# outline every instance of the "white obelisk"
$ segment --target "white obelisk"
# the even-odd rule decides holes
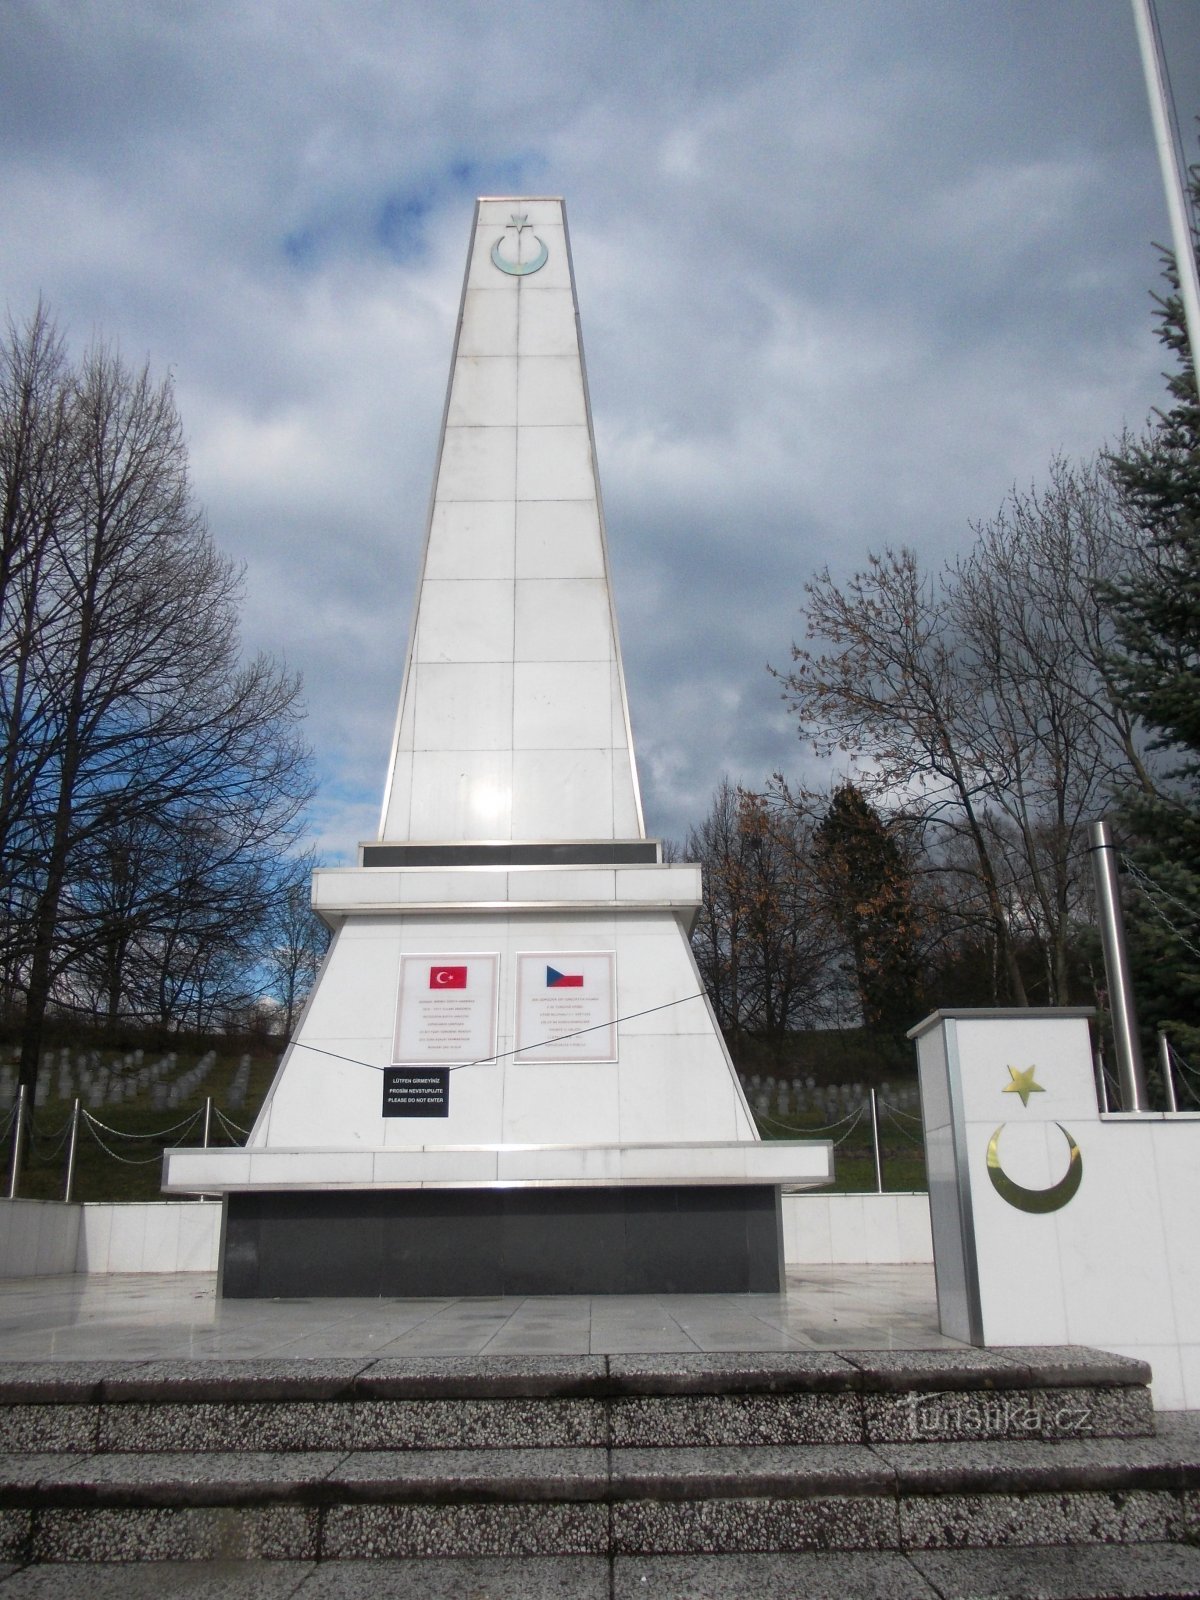
[[[363,1194],[381,1190],[598,1189],[630,1206],[629,1189],[655,1190],[688,1205],[712,1186],[742,1189],[829,1181],[828,1145],[761,1143],[699,978],[687,937],[702,895],[698,867],[661,864],[659,847],[644,834],[612,594],[565,214],[561,199],[521,198],[477,202],[415,612],[377,841],[360,846],[360,866],[315,873],[313,904],[335,932],[329,955],[244,1151],[172,1152],[165,1187],[265,1195],[307,1189]]]

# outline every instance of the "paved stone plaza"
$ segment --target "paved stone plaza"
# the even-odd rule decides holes
[[[551,1354],[615,1354],[834,1349],[927,1349],[957,1347],[938,1332],[933,1270],[930,1265],[809,1267],[790,1269],[785,1294],[421,1299],[228,1301],[217,1299],[215,1274],[71,1276],[9,1280],[0,1284],[0,1360],[62,1360],[235,1358]]]

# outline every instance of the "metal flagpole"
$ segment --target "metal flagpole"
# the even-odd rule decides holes
[[[1170,123],[1166,77],[1151,0],[1132,0],[1135,21],[1170,219],[1174,252],[1178,271],[1193,369],[1200,382],[1200,283],[1192,234],[1188,218],[1186,176],[1181,170]]]
[[[1110,825],[1102,820],[1089,824],[1089,845],[1095,882],[1099,926],[1106,973],[1118,1078],[1121,1092],[1121,1111],[1143,1112],[1149,1109],[1138,1031],[1131,976],[1122,920],[1116,856]]]

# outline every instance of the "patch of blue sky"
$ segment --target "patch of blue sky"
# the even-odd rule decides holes
[[[301,271],[315,270],[329,254],[346,249],[383,251],[398,264],[418,259],[425,251],[428,225],[432,216],[448,201],[467,195],[522,193],[546,165],[542,155],[532,152],[522,152],[499,160],[459,157],[431,176],[387,190],[378,198],[334,209],[331,213],[302,222],[282,236],[281,249],[290,266]]]

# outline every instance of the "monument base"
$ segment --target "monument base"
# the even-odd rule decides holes
[[[780,1188],[761,1184],[639,1187],[234,1192],[226,1196],[221,1262],[221,1292],[227,1298],[491,1296],[512,1295],[778,1292],[784,1284]]]

